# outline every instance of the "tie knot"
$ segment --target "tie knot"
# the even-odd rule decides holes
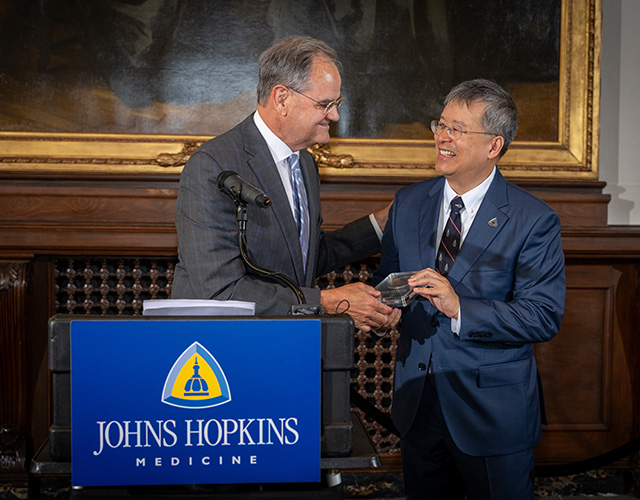
[[[292,170],[293,170],[300,167],[299,166],[298,155],[294,153],[294,154],[290,155],[286,160],[288,167]]]
[[[464,204],[462,198],[459,196],[457,196],[452,199],[450,204],[450,208],[452,212],[459,212],[464,208]]]

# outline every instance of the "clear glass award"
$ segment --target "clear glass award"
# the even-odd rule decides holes
[[[391,273],[381,282],[375,287],[382,294],[379,300],[390,307],[405,307],[416,295],[408,284],[408,279],[418,271],[409,272]]]

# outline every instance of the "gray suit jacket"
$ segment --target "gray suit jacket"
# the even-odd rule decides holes
[[[306,276],[303,270],[302,255],[297,230],[287,196],[267,145],[250,116],[235,128],[205,143],[190,158],[181,176],[175,219],[179,243],[179,262],[176,267],[171,298],[228,299],[256,302],[256,315],[273,315],[288,314],[291,305],[297,302],[294,293],[283,285],[259,276],[246,268],[238,250],[236,207],[230,197],[217,188],[217,178],[221,171],[234,170],[242,179],[261,189],[273,201],[267,209],[247,204],[247,243],[249,256],[258,266],[287,275],[302,288],[307,303],[320,303],[320,291],[313,287],[316,276],[378,252],[381,244],[371,223],[366,216],[326,235],[321,226],[320,181],[315,161],[306,150],[300,151],[300,163],[308,195],[310,216],[310,241]]]

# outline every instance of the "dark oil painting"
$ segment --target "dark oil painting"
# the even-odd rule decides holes
[[[478,76],[495,80],[511,92],[520,108],[521,124],[518,140],[551,141],[557,137],[558,119],[561,0],[269,0],[0,0],[0,131],[109,134],[218,135],[233,126],[254,110],[259,54],[275,40],[292,35],[303,34],[320,38],[336,48],[342,61],[343,95],[347,96],[332,134],[336,137],[414,139],[432,139],[428,123],[440,113],[442,99],[454,83]]]

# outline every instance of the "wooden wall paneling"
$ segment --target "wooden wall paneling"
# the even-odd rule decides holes
[[[49,255],[61,252],[69,254],[95,253],[132,255],[149,254],[176,254],[177,243],[174,222],[175,201],[177,196],[177,182],[140,182],[116,180],[102,181],[72,181],[56,182],[28,181],[0,183],[0,230],[6,239],[1,248],[17,250],[28,249],[32,253]]]
[[[52,292],[55,288],[54,284],[52,260],[50,256],[35,256],[31,263],[33,271],[32,285],[28,303],[27,332],[27,372],[29,383],[28,403],[29,415],[29,428],[28,453],[31,458],[48,436],[49,429],[51,404],[50,400],[51,396],[48,362],[48,335],[45,328],[43,336],[43,326],[46,327],[49,318],[55,314]]]
[[[27,356],[26,320],[27,316],[27,297],[30,266],[28,261],[0,262],[0,474],[24,472],[26,467],[26,439],[29,424],[28,403]]]
[[[601,194],[605,183],[597,182],[574,182],[514,180],[514,183],[542,199],[556,211],[562,220],[563,227],[604,228],[607,224],[607,209],[611,195]],[[382,208],[393,199],[395,192],[403,186],[417,181],[417,179],[389,179],[386,183],[362,184],[355,177],[337,182],[322,182],[321,195],[324,222],[328,229],[339,227],[359,216]]]
[[[178,177],[158,179],[134,177],[20,178],[8,176],[0,184],[0,268],[7,277],[9,266],[16,263],[34,273],[32,295],[22,294],[13,288],[0,291],[0,338],[6,358],[5,345],[10,345],[12,370],[27,370],[26,379],[13,374],[26,391],[25,395],[1,384],[0,415],[16,412],[32,442],[37,443],[50,421],[42,410],[42,345],[27,351],[5,319],[5,311],[18,310],[19,335],[31,342],[46,341],[46,319],[55,311],[80,313],[117,314],[139,313],[139,299],[167,292],[178,246],[173,219]],[[543,464],[588,458],[623,443],[638,433],[640,394],[637,273],[640,262],[640,227],[606,227],[607,195],[602,194],[603,183],[521,181],[522,186],[544,199],[559,213],[563,223],[563,246],[567,260],[568,291],[567,314],[558,338],[536,348],[547,397],[550,422],[536,456]],[[335,181],[326,178],[321,191],[325,227],[329,230],[387,205],[397,189],[412,180],[369,183],[356,179]],[[364,359],[353,378],[364,396],[369,398],[383,411],[388,411],[391,376],[389,368],[394,345],[379,347],[360,339],[357,348]],[[372,424],[370,429],[382,450],[385,467],[398,470],[397,441]],[[331,286],[369,274],[369,263],[349,267],[327,277],[320,286]],[[138,298],[127,306],[128,295],[117,296],[119,285]],[[29,427],[24,418],[38,420]],[[36,311],[30,321],[28,311]]]
[[[537,456],[560,462],[579,456],[593,456],[605,450],[607,445],[606,434],[610,427],[610,394],[613,316],[615,288],[620,275],[608,267],[590,268],[583,266],[567,267],[567,287],[566,310],[559,334],[550,342],[536,345],[535,349],[537,362],[543,383],[548,422],[545,428],[545,442],[539,446]]]
[[[25,475],[28,462],[48,434],[49,418],[49,381],[48,376],[46,322],[53,312],[51,296],[52,285],[50,261],[45,257],[36,257],[28,260],[0,262],[0,477],[8,475],[12,477]]]
[[[611,441],[610,446],[615,447],[640,435],[640,422],[638,418],[640,401],[637,396],[640,389],[640,365],[637,360],[640,352],[640,296],[639,281],[640,263],[638,259],[622,260],[617,259],[612,261],[613,267],[622,274],[616,293],[615,309],[611,312],[614,318],[611,391],[612,395],[611,416]],[[629,457],[632,463],[635,457]],[[637,453],[636,460],[640,457]]]
[[[588,265],[567,263],[567,290],[566,311],[559,334],[551,342],[535,345],[536,357],[543,382],[548,421],[548,425],[544,426],[544,438],[536,450],[536,460],[540,463],[560,463],[594,457],[611,450],[635,437],[638,431],[637,419],[634,419],[634,398],[630,397],[638,388],[638,367],[630,363],[629,356],[637,342],[634,338],[637,322],[637,271],[635,265],[623,264],[616,266],[597,263]]]

